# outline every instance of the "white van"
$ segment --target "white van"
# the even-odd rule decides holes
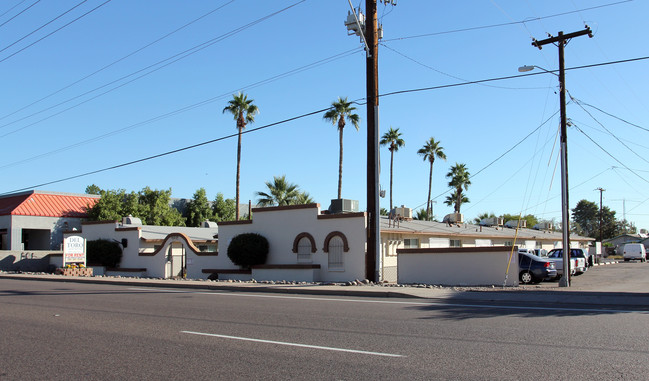
[[[646,250],[643,244],[639,243],[628,243],[624,245],[623,251],[623,255],[624,261],[635,260],[639,260],[642,262],[646,262]]]

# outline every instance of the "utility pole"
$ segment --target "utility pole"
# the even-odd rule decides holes
[[[559,32],[557,37],[552,37],[540,41],[534,40],[532,45],[541,49],[544,45],[552,43],[558,43],[559,53],[559,69],[561,120],[560,138],[561,158],[561,166],[562,180],[561,184],[562,206],[562,235],[563,257],[563,265],[564,273],[560,281],[560,287],[570,287],[570,242],[569,237],[570,231],[569,212],[568,177],[567,132],[566,101],[565,70],[564,63],[564,47],[570,39],[580,36],[587,35],[592,38],[592,32],[587,25],[584,30],[563,35],[563,30]]]
[[[606,190],[600,187],[595,189],[596,190],[600,192],[600,199],[599,218],[599,238],[600,244],[602,241],[602,236],[603,238],[602,229],[602,220],[603,216],[602,201],[602,194]]]
[[[366,279],[375,282],[379,280],[379,273],[377,256],[380,252],[379,195],[379,169],[378,165],[379,143],[379,127],[378,118],[379,114],[378,83],[378,32],[377,9],[377,0],[366,0],[366,22],[365,35],[368,51],[366,62],[367,122],[367,194],[368,232],[366,259]]]

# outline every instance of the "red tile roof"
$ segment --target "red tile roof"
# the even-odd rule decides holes
[[[76,217],[80,218],[87,217],[86,211],[86,207],[92,206],[99,200],[99,196],[49,193],[44,193],[36,191],[26,192],[27,193],[18,194],[0,198],[0,215],[15,215],[32,216],[55,217]]]

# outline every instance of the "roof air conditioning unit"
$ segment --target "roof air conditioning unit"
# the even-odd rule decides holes
[[[204,228],[217,228],[218,226],[216,222],[207,220],[201,223],[201,227]]]
[[[509,228],[515,228],[519,227],[522,228],[526,228],[526,220],[520,220],[520,227],[519,224],[519,220],[510,220],[505,223],[505,226]]]
[[[402,205],[401,207],[393,209],[392,214],[395,217],[400,217],[404,219],[412,219],[412,209],[410,208],[406,208],[406,207]]]
[[[332,199],[329,208],[329,212],[334,214],[339,213],[344,213],[359,212],[359,200],[341,199]]]
[[[533,228],[537,230],[551,230],[553,229],[553,225],[552,222],[541,222],[539,223],[535,224]]]
[[[504,221],[503,222],[503,218],[496,217],[492,217],[490,218],[486,218],[481,220],[479,224],[479,225],[486,226],[502,226]]]
[[[454,223],[463,223],[463,214],[459,213],[453,213],[447,215],[443,218],[443,222]]]

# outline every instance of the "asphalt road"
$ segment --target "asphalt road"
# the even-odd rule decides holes
[[[0,279],[0,380],[235,379],[312,379],[335,380],[377,379],[530,380],[548,379],[575,380],[647,380],[649,372],[649,312],[645,309],[591,305],[578,307],[496,302],[473,304],[460,301],[437,301],[422,299],[359,298],[140,288],[129,286],[10,280]]]

